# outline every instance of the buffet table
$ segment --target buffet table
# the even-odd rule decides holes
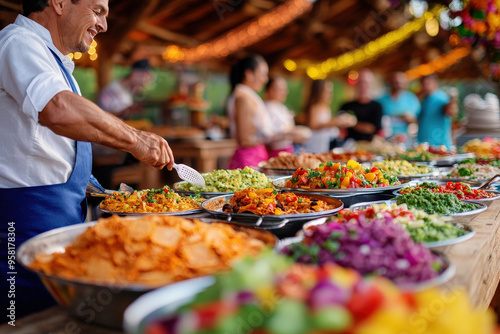
[[[457,267],[457,271],[455,277],[443,286],[444,291],[452,287],[461,286],[467,291],[474,305],[480,307],[488,307],[494,297],[500,277],[500,267],[497,265],[500,261],[500,200],[497,200],[485,211],[468,224],[476,229],[476,235],[470,240],[456,245],[443,247],[440,251],[444,252]],[[116,334],[124,332],[112,329],[91,325],[73,318],[62,308],[57,306],[21,319],[16,319],[16,328],[5,324],[0,327],[0,333],[7,333],[26,334],[39,333],[64,334],[71,333]],[[452,298],[444,293],[443,298]]]

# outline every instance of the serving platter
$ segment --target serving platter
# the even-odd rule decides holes
[[[485,204],[487,206],[491,205],[495,200],[500,199],[500,191],[488,189],[484,190],[489,193],[494,194],[495,196],[487,198],[476,199],[468,200],[463,200],[461,201],[468,202],[477,202]],[[435,183],[438,185],[446,185],[448,181],[449,182],[460,182],[470,184],[473,189],[478,187],[474,186],[468,182],[464,181],[455,181],[433,180],[413,180],[408,186],[408,187],[412,187],[425,182],[430,183]],[[396,196],[400,196],[403,195],[398,192],[404,189],[403,187],[402,189],[394,190],[393,193]]]
[[[401,179],[402,183],[398,185],[389,186],[385,187],[367,188],[359,188],[337,189],[322,189],[314,188],[316,189],[306,188],[290,188],[285,186],[287,180],[291,179],[293,176],[287,176],[285,177],[277,178],[272,182],[275,187],[283,191],[287,191],[304,193],[315,194],[331,195],[333,196],[338,195],[361,194],[367,194],[380,193],[400,189],[406,186],[411,180],[410,178]]]
[[[234,192],[235,191],[217,192],[209,192],[205,191],[199,192],[183,190],[178,189],[182,184],[186,184],[189,183],[185,181],[182,181],[174,183],[173,187],[176,193],[183,195],[191,196],[194,195],[199,195],[204,198],[210,198],[223,195],[233,194]]]
[[[453,217],[452,223],[463,224],[467,224],[479,214],[483,212],[487,209],[487,205],[483,203],[478,202],[474,201],[470,201],[469,203],[473,203],[478,205],[477,209],[471,211],[442,215],[445,216],[449,216]],[[393,200],[387,200],[368,202],[364,202],[353,204],[348,208],[352,210],[357,210],[365,208],[374,204],[385,204],[390,207],[394,203],[398,204],[396,200],[392,199]]]
[[[109,214],[113,215],[114,214],[121,216],[137,216],[158,215],[173,215],[178,216],[194,214],[198,213],[203,212],[203,208],[190,210],[171,212],[162,212],[156,213],[152,212],[142,213],[133,213],[117,211],[114,211],[103,209],[99,207],[98,206],[98,210],[102,213]]]
[[[462,153],[464,154],[459,154],[443,156],[438,159],[430,161],[425,161],[417,160],[405,159],[410,162],[414,162],[425,163],[431,166],[441,167],[446,166],[450,166],[454,164],[462,161],[469,158],[473,158],[475,155],[472,153]]]
[[[313,197],[324,201],[334,206],[336,208],[319,212],[282,215],[259,215],[251,213],[228,213],[222,212],[223,205],[230,202],[233,195],[224,195],[208,199],[202,203],[202,208],[209,213],[216,217],[230,222],[230,221],[234,220],[254,226],[262,228],[271,228],[284,227],[289,221],[307,221],[319,217],[329,216],[343,209],[345,204],[339,199],[322,195],[296,193],[296,195],[303,197]]]

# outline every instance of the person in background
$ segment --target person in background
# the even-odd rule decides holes
[[[271,77],[266,85],[265,94],[265,104],[269,113],[271,122],[275,133],[279,133],[284,134],[293,131],[295,127],[294,116],[293,112],[288,109],[284,104],[288,94],[288,88],[286,80],[281,77]],[[294,152],[293,141],[292,139],[285,138],[280,140],[272,141],[267,145],[269,157],[277,156],[281,152]]]
[[[230,124],[230,131],[231,137],[236,139],[238,145],[229,163],[228,169],[244,168],[246,166],[256,166],[260,162],[268,159],[269,156],[265,146],[273,137],[273,130],[268,112],[263,100],[257,93],[262,90],[268,79],[268,67],[267,63],[261,55],[253,55],[240,60],[231,68],[230,77],[231,92],[227,102],[227,111]]]
[[[125,77],[115,80],[101,90],[98,99],[98,105],[103,109],[123,119],[127,119],[134,113],[138,113],[142,111],[142,106],[139,102],[134,102],[134,96],[140,93],[144,87],[152,78],[151,69],[149,62],[146,58],[133,63],[130,74]]]
[[[74,64],[67,55],[71,52],[87,52],[95,36],[107,30],[108,0],[22,0],[23,14],[17,16],[16,21],[0,31],[0,169],[0,269],[4,280],[8,272],[17,272],[15,283],[15,298],[9,297],[6,290],[0,297],[0,306],[4,311],[14,303],[17,318],[56,304],[38,277],[15,262],[9,266],[7,240],[18,248],[26,240],[48,230],[85,222],[87,210],[86,188],[91,178],[92,156],[90,142],[94,142],[131,153],[137,159],[159,169],[166,167],[171,171],[174,161],[173,154],[166,140],[154,134],[132,128],[81,95],[77,82],[73,76]],[[9,233],[15,230],[15,242]]]
[[[408,135],[408,124],[416,123],[417,119],[416,119],[420,111],[420,102],[413,92],[406,90],[407,86],[407,82],[406,75],[402,72],[395,72],[390,77],[389,83],[390,87],[390,91],[384,95],[380,97],[377,101],[382,105],[383,115],[390,120],[390,124],[389,133],[384,133],[385,137],[390,138],[394,138],[402,142],[406,142],[409,146],[411,143],[411,139]]]
[[[375,135],[382,129],[382,106],[377,102],[372,99],[371,95],[374,78],[373,73],[367,69],[363,69],[359,71],[358,80],[356,84],[357,96],[356,100],[343,104],[340,108],[339,114],[352,112],[357,117],[357,123],[353,126],[348,128],[347,138],[351,138],[357,141],[362,140],[371,141]]]
[[[323,153],[329,151],[331,140],[336,137],[339,133],[338,127],[343,128],[354,126],[356,123],[356,118],[351,115],[346,114],[333,118],[330,107],[333,95],[333,86],[332,82],[323,80],[316,80],[312,82],[310,93],[304,109],[306,125],[312,130],[312,135],[304,146],[304,151],[312,153]]]
[[[439,84],[436,75],[432,74],[421,78],[421,82],[423,98],[421,104],[421,111],[418,117],[418,122],[419,126],[417,138],[419,143],[428,143],[433,146],[439,146],[444,145],[448,148],[452,146],[451,127],[451,121],[458,113],[457,101],[450,99],[449,95],[439,88]]]

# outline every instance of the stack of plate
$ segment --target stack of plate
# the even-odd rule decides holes
[[[500,111],[498,98],[493,94],[486,94],[485,99],[482,99],[478,94],[469,94],[464,100],[464,105],[468,118],[467,129],[496,129],[500,128]]]

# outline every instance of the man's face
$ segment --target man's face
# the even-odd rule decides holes
[[[134,93],[139,93],[146,84],[152,79],[152,75],[149,71],[145,70],[141,70],[135,69],[137,70],[133,70],[130,76],[130,80],[131,90]]]
[[[405,89],[406,89],[406,77],[404,73],[399,72],[392,75],[390,83],[392,91],[399,91]]]
[[[66,6],[61,17],[63,22],[62,29],[63,40],[67,49],[71,52],[80,52],[84,53],[88,51],[95,36],[99,33],[107,31],[107,25],[106,18],[108,14],[108,0],[80,0],[74,5],[71,0],[67,0]]]

